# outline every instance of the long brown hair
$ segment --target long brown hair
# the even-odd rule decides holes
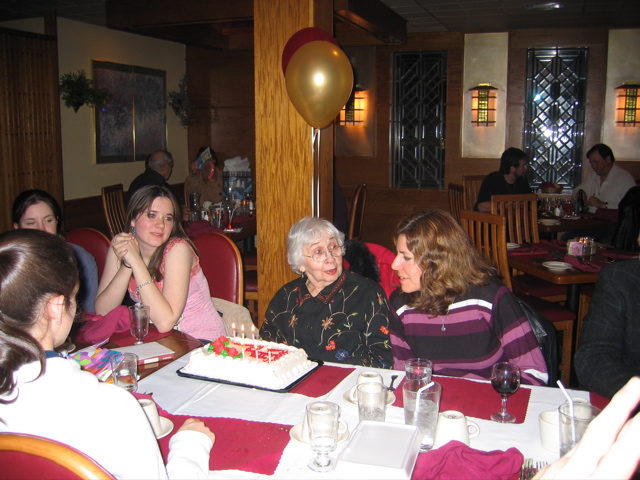
[[[126,225],[131,225],[131,222],[136,219],[150,208],[153,202],[157,198],[167,198],[171,201],[173,208],[174,223],[173,228],[167,241],[158,248],[151,257],[148,267],[151,276],[154,280],[158,281],[162,280],[162,275],[159,270],[167,243],[172,239],[177,237],[186,241],[193,249],[197,253],[197,249],[185,232],[181,224],[181,209],[175,196],[171,190],[163,186],[152,185],[143,187],[136,191],[132,196],[129,202],[126,218]]]
[[[22,365],[35,361],[40,361],[42,375],[45,367],[45,355],[42,347],[31,333],[39,322],[45,304],[52,296],[61,295],[65,298],[65,308],[70,308],[75,289],[78,284],[78,273],[75,254],[63,237],[33,229],[16,229],[0,235],[0,373],[0,403],[8,403],[14,400],[2,400],[1,396],[9,396],[14,392],[15,384],[14,374]]]
[[[395,230],[393,238],[396,245],[399,236],[404,234],[408,249],[414,257],[416,263],[422,270],[420,291],[404,294],[409,306],[421,309],[434,316],[444,314],[455,298],[466,293],[470,287],[487,285],[497,273],[496,268],[475,248],[467,234],[449,213],[441,210],[428,210],[413,214],[402,221]]]

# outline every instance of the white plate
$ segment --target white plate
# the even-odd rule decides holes
[[[387,405],[390,405],[394,403],[396,399],[396,397],[394,393],[390,391],[387,391]],[[343,394],[343,399],[348,403],[352,405],[357,405],[357,402],[352,401],[350,397],[350,389]]]
[[[543,225],[551,226],[556,225],[560,225],[561,222],[557,221],[559,220],[549,219],[542,219],[544,220],[539,220],[539,223]]]
[[[565,216],[564,219],[569,220],[576,220],[581,218],[581,216],[579,215],[567,215],[569,216]]]
[[[237,233],[242,231],[243,227],[237,227],[239,228],[228,229],[224,229],[224,232],[229,233],[234,232],[232,233]]]
[[[294,440],[301,443],[308,444],[309,442],[304,440],[301,435],[302,431],[302,423],[293,426],[290,431],[290,437]],[[341,443],[348,439],[350,433],[348,429],[346,431],[338,434],[337,443]]]
[[[573,267],[570,263],[555,261],[547,261],[542,263],[543,264],[541,265],[550,270],[562,271],[567,270],[573,268]]]
[[[516,249],[521,247],[521,245],[516,243],[512,243],[508,242],[506,245],[506,247],[508,250],[512,249]]]
[[[157,434],[157,439],[161,439],[162,438],[169,434],[173,430],[174,426],[173,422],[169,419],[165,417],[159,416],[162,431],[158,436]]]

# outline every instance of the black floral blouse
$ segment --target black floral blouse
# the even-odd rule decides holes
[[[376,283],[355,273],[345,271],[334,283],[326,287],[315,297],[311,296],[306,286],[306,278],[299,278],[285,285],[276,293],[269,306],[260,333],[262,339],[290,345],[305,349],[310,359],[383,368],[392,368],[393,360],[389,335],[389,309],[386,297],[381,287]]]

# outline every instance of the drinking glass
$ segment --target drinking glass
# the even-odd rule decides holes
[[[518,365],[506,362],[499,362],[493,365],[491,372],[491,381],[493,388],[502,396],[501,411],[491,415],[491,419],[497,422],[504,423],[513,423],[516,419],[514,415],[507,413],[507,401],[508,397],[517,391],[520,385],[521,370]]]
[[[373,382],[367,382],[357,385],[357,401],[360,421],[364,420],[379,421],[385,422],[385,414],[388,390],[386,386],[381,383]]]
[[[433,365],[433,361],[423,358],[411,358],[405,362],[405,372],[406,380],[423,380],[425,384],[430,382],[432,377]]]
[[[150,317],[150,307],[142,304],[143,303],[137,303],[129,307],[129,316],[131,333],[136,339],[135,345],[143,344],[144,337],[148,334]]]
[[[403,389],[404,412],[405,424],[418,426],[422,437],[420,450],[425,451],[429,450],[433,447],[435,429],[438,422],[438,418],[442,388],[440,384],[436,382],[431,382],[431,385],[425,384],[424,380],[419,379],[417,380],[408,380],[402,385]]]
[[[114,383],[116,385],[132,393],[137,390],[137,376],[138,356],[133,353],[116,353],[110,357],[110,362]]]
[[[307,463],[311,470],[318,472],[326,472],[332,470],[335,465],[335,460],[328,455],[335,450],[337,442],[337,436],[339,425],[339,418],[340,410],[339,406],[331,402],[314,402],[306,406],[311,448],[318,454]]]

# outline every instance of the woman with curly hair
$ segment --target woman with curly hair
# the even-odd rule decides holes
[[[520,365],[523,383],[545,385],[548,377],[544,359],[536,338],[515,296],[497,277],[497,269],[472,244],[467,234],[449,213],[438,210],[430,210],[413,214],[400,223],[394,234],[397,255],[392,265],[400,279],[400,291],[392,294],[390,301],[391,316],[390,327],[395,369],[403,369],[406,360],[415,356],[433,360],[435,373],[450,376],[489,379],[492,365],[497,362],[506,361]]]

